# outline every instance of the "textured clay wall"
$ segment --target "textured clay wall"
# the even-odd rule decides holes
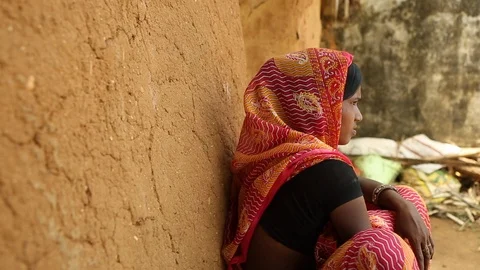
[[[350,22],[337,28],[337,41],[341,48],[353,52],[365,75],[364,94],[365,102],[363,102],[364,120],[361,126],[360,135],[388,137],[398,139],[418,133],[423,133],[440,140],[449,140],[466,145],[480,145],[480,0],[445,1],[441,0],[424,1],[408,0],[387,1],[361,0],[360,9],[353,12]]]
[[[218,269],[223,267],[219,253],[221,243],[229,175],[228,166],[241,123],[242,114],[241,95],[245,86],[245,64],[239,7],[236,1],[185,1],[173,0],[151,1],[70,1],[50,0],[40,1],[0,1],[0,269]]]
[[[320,43],[321,28],[320,11],[320,0],[240,0],[241,15],[247,60],[247,65],[248,77],[253,77],[264,62],[271,57],[310,47],[318,47]]]

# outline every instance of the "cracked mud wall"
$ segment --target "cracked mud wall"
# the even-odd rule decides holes
[[[321,29],[320,10],[321,0],[239,0],[241,10],[241,14],[247,61],[247,74],[249,78],[253,77],[264,62],[271,57],[311,47],[318,47],[320,43]]]
[[[364,117],[359,134],[363,136],[377,136],[398,139],[420,133],[424,133],[438,140],[452,141],[464,145],[480,145],[480,139],[480,53],[480,0],[443,1],[439,0],[426,1],[406,0],[387,1],[361,0],[359,9],[351,11],[351,20],[344,24],[339,24],[336,30],[337,43],[340,48],[354,52],[356,61],[360,64],[365,78],[362,106]]]
[[[245,86],[245,61],[239,8],[237,1],[94,1],[31,1],[0,1],[0,199],[0,269],[221,269],[220,251],[229,177],[228,166],[242,120],[242,93]]]

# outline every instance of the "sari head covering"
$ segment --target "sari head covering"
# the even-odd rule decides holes
[[[337,150],[339,139],[342,114],[342,104],[348,69],[354,57],[348,53],[327,49],[311,48],[268,60],[249,84],[245,92],[244,105],[246,114],[239,140],[232,164],[233,179],[231,205],[227,219],[225,233],[225,241],[222,252],[229,269],[239,265],[245,261],[250,241],[261,216],[277,191],[283,184],[304,169],[328,159],[341,160],[351,165],[351,161]]]

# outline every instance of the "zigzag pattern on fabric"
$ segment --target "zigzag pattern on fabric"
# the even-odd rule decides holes
[[[358,250],[367,244],[369,250],[374,253],[378,264],[375,266],[379,269],[418,269],[418,264],[411,248],[406,241],[394,233],[395,214],[393,211],[383,210],[372,204],[367,204],[370,220],[373,228],[366,233],[360,233],[337,249],[335,236],[331,229],[327,229],[319,238],[315,250],[315,255],[317,262],[317,269],[349,269],[362,269],[362,265],[357,265],[358,261]],[[426,206],[423,200],[415,190],[406,186],[398,186],[397,189],[402,197],[414,204],[429,230],[431,227],[430,220],[428,215]],[[340,267],[339,262],[343,263]]]
[[[350,164],[348,159],[336,150],[340,128],[342,99],[347,69],[352,60],[351,55],[337,51],[322,49],[308,49],[303,51],[268,60],[249,84],[245,92],[244,105],[246,115],[232,165],[235,181],[232,192],[232,203],[227,221],[224,247],[222,253],[230,268],[245,261],[248,245],[258,220],[280,186],[302,170],[326,159],[338,159]]]

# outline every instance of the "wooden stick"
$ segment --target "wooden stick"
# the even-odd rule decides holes
[[[462,161],[469,164],[477,164],[479,163],[475,160],[469,158],[463,157],[459,157],[458,160]]]
[[[390,158],[386,158],[389,159],[397,161],[401,163],[405,166],[409,166],[423,164],[428,163],[439,164],[447,166],[451,166],[455,167],[459,166],[480,167],[480,163],[473,164],[469,163],[466,163],[463,161],[451,159],[440,159],[436,160],[420,159],[416,159],[396,158]]]
[[[454,205],[460,207],[464,207],[468,206],[467,203],[463,202],[455,201],[451,203]]]
[[[445,215],[453,221],[457,223],[458,225],[463,226],[465,225],[465,222],[453,215],[449,213],[445,213],[447,214]]]
[[[451,191],[447,191],[453,196],[459,199],[463,202],[465,203],[472,208],[479,210],[480,210],[480,207],[476,205],[471,204],[471,203],[466,200],[460,195],[455,192]]]
[[[469,221],[467,221],[463,224],[465,225],[462,225],[459,229],[459,231],[463,231],[466,225],[469,224]]]
[[[456,170],[463,174],[472,176],[478,178],[480,178],[480,167],[479,167],[476,165],[470,165],[466,166],[463,165],[455,167]]]
[[[447,199],[447,198],[451,197],[451,194],[447,192],[441,192],[443,193],[439,193],[432,196],[433,199],[438,198],[443,198]]]
[[[432,163],[440,161],[455,159],[461,159],[469,157],[478,158],[479,153],[480,155],[480,149],[478,152],[462,153],[458,154],[446,155],[438,157],[434,157],[414,158],[407,158],[397,157],[385,156],[379,155],[384,158],[402,161],[414,161]],[[475,159],[468,159],[470,160],[466,163],[471,163],[472,165],[475,161]],[[353,157],[359,156],[360,155],[349,155]]]
[[[465,210],[467,214],[468,217],[472,223],[475,222],[475,219],[470,209],[468,207],[466,208],[465,209]]]

